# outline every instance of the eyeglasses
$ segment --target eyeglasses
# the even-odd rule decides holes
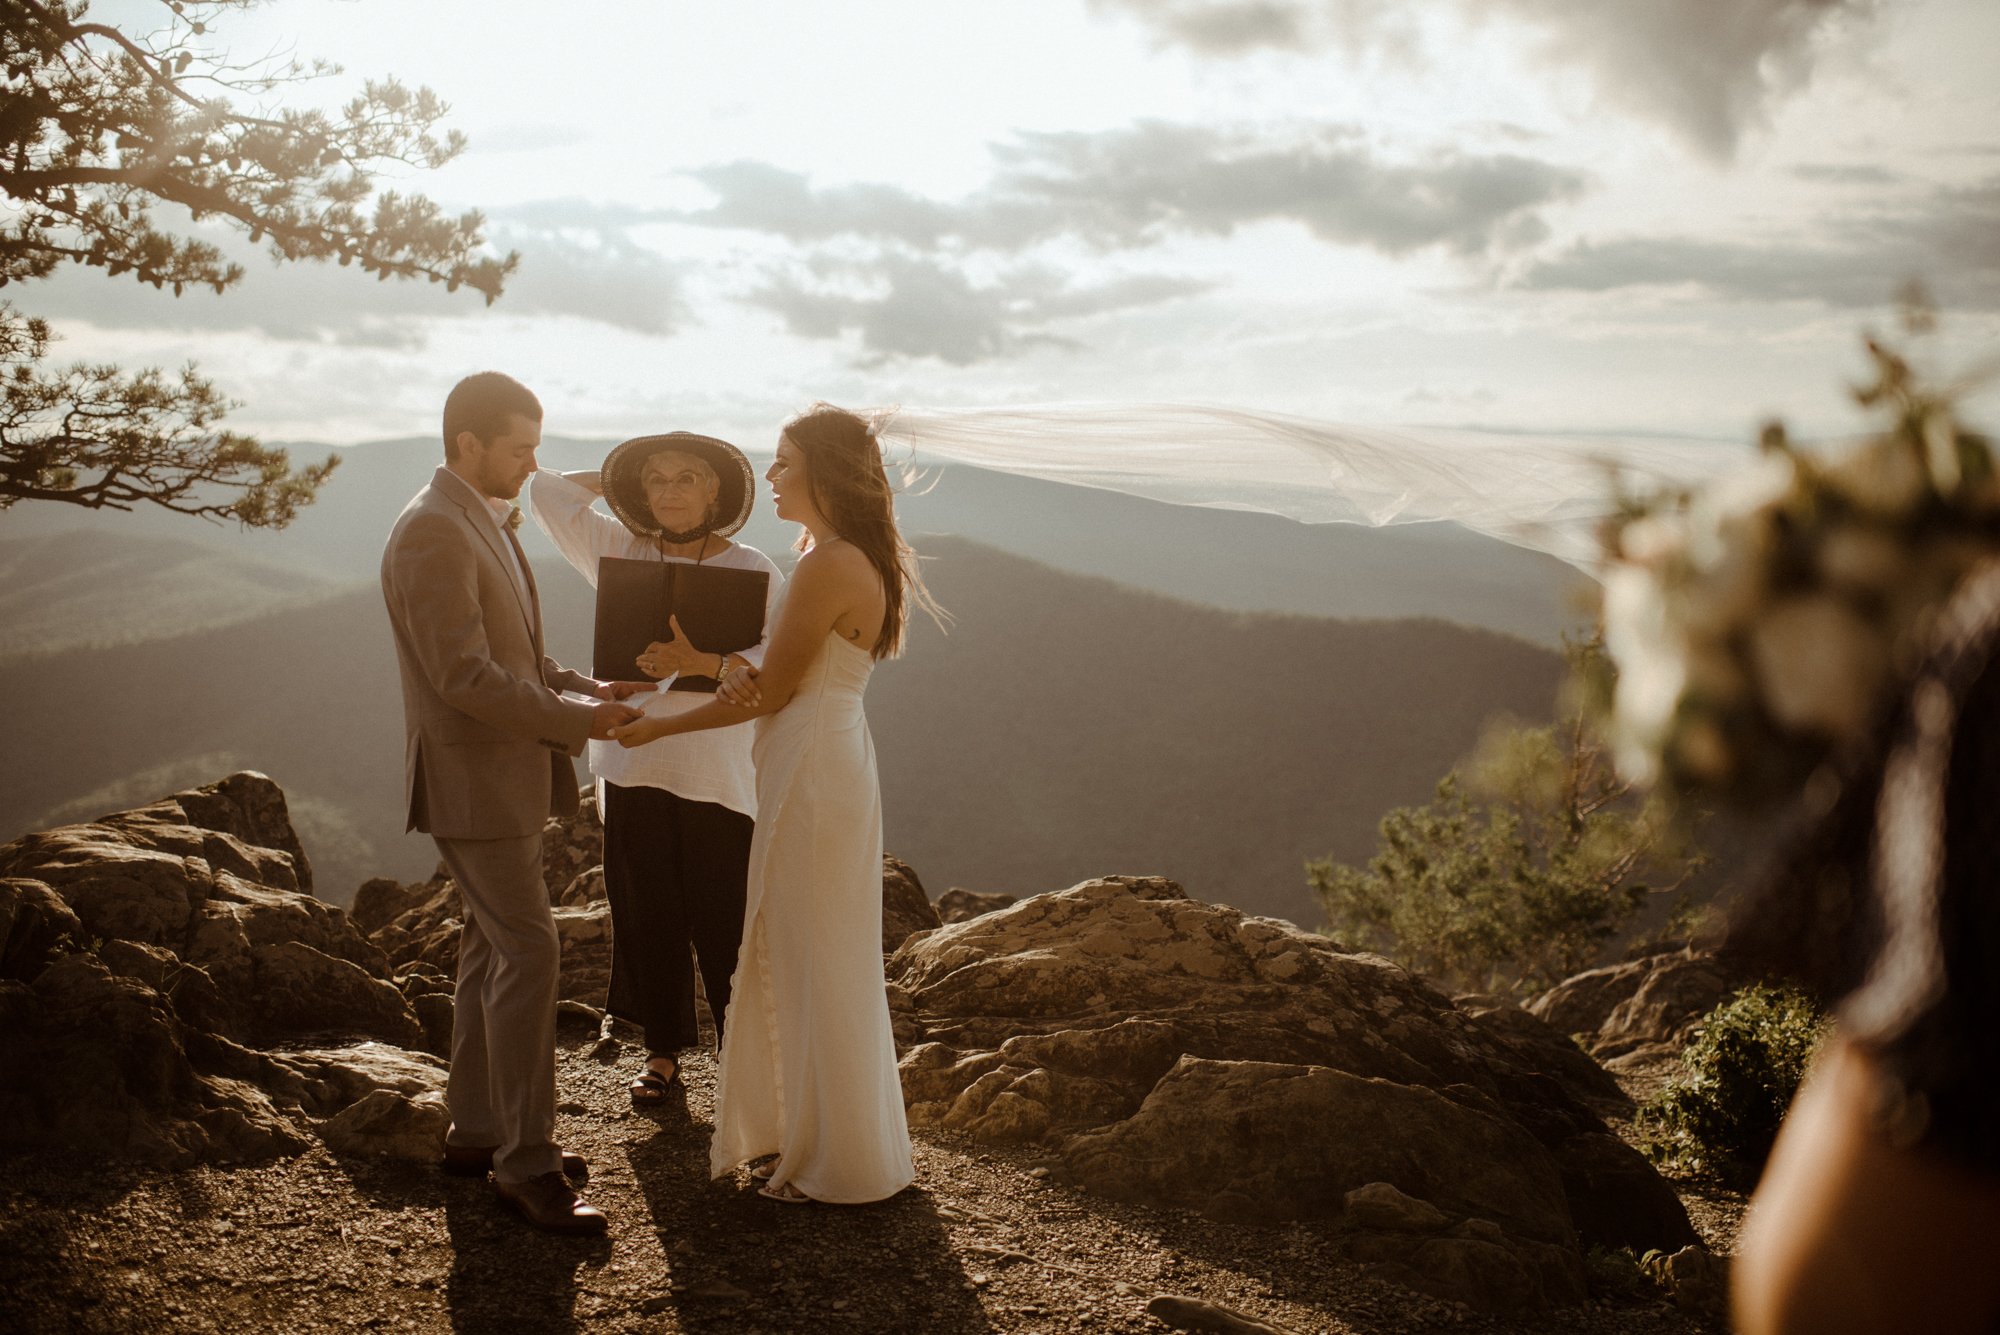
[[[648,490],[667,490],[698,491],[705,488],[708,479],[693,470],[685,470],[671,476],[658,473],[646,473],[641,476],[642,486]]]

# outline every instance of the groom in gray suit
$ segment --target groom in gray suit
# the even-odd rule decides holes
[[[570,1189],[564,1171],[582,1177],[583,1163],[554,1144],[555,1090],[554,1023],[560,948],[540,863],[545,819],[576,812],[579,792],[569,758],[640,712],[618,701],[625,690],[570,671],[546,656],[536,584],[512,528],[519,515],[509,504],[535,470],[543,409],[533,394],[512,378],[489,371],[463,379],[447,397],[443,422],[445,462],[397,519],[385,549],[380,576],[399,661],[406,722],[405,774],[408,826],[432,835],[461,895],[463,910],[447,1098],[452,1118],[442,1166],[448,1171],[483,1174],[490,1164],[499,1196],[538,1227],[566,1233],[603,1233],[607,1219]],[[564,689],[592,696],[595,705],[563,698]]]

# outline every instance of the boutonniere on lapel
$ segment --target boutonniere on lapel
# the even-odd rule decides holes
[[[518,531],[523,522],[524,516],[522,508],[517,505],[511,507],[504,521],[505,526],[509,532]]]

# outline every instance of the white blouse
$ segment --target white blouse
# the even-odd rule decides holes
[[[603,783],[663,788],[689,800],[712,802],[755,818],[755,777],[751,754],[753,728],[734,726],[665,738],[629,750],[614,742],[591,741],[587,763],[599,782],[600,811]],[[536,524],[594,588],[600,557],[693,562],[688,558],[664,557],[650,541],[635,535],[614,518],[593,508],[597,494],[555,472],[537,471],[529,485],[529,509]],[[765,639],[740,655],[759,667],[781,597],[783,574],[765,554],[747,545],[733,543],[724,552],[706,559],[703,564],[768,572]],[[663,681],[659,691],[632,696],[628,702],[655,716],[686,712],[714,698],[703,692],[668,692]]]

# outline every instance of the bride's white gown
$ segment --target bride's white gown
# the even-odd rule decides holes
[[[914,1170],[881,967],[882,839],[878,774],[862,698],[875,663],[870,651],[830,634],[786,707],[758,721],[754,749],[758,813],[749,864],[745,928],[719,1062],[711,1169],[718,1178],[746,1160],[776,1152],[780,1157],[774,1184],[787,1183],[820,1201],[854,1203],[884,1199],[913,1182]]]

